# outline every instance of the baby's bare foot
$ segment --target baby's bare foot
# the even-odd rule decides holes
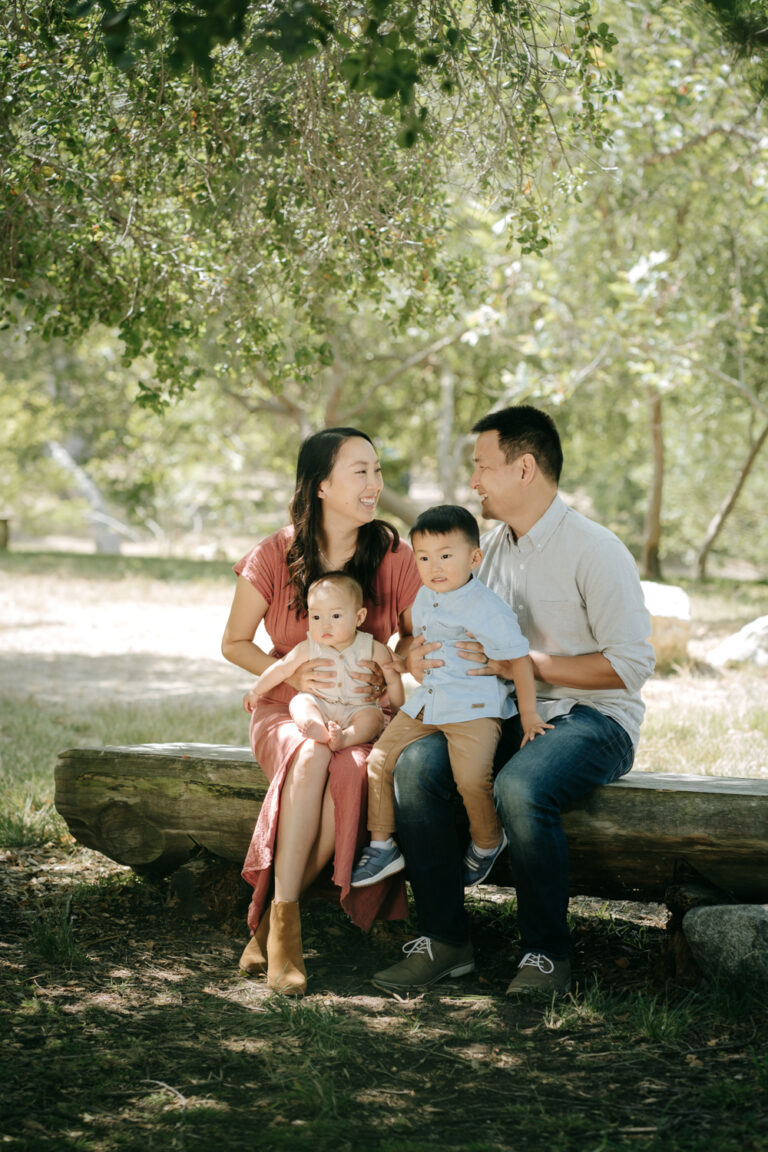
[[[330,723],[328,729],[319,721],[309,719],[299,728],[304,736],[318,743],[325,744],[330,744]]]
[[[346,746],[345,741],[345,732],[337,722],[329,721],[327,726],[328,728],[328,745],[332,751],[336,751],[340,750]]]

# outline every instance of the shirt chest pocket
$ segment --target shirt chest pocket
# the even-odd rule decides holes
[[[584,604],[580,599],[540,600],[537,605],[534,626],[539,642],[545,651],[578,654],[594,650],[594,639],[590,629]]]
[[[463,626],[454,624],[450,622],[435,619],[425,621],[421,627],[420,632],[426,635],[430,641],[438,640],[443,641],[455,641],[467,638],[466,630]]]

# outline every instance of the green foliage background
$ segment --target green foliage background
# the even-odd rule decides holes
[[[47,445],[58,440],[87,472],[131,531],[145,537],[197,528],[210,537],[265,531],[282,519],[298,438],[322,424],[359,423],[376,437],[394,493],[406,496],[408,481],[427,481],[450,498],[466,499],[467,428],[490,405],[532,400],[554,411],[567,442],[566,490],[641,551],[654,475],[648,417],[654,403],[664,422],[663,554],[690,563],[768,420],[765,378],[766,178],[764,114],[756,99],[761,46],[758,36],[740,66],[707,11],[654,0],[638,8],[607,1],[552,9],[514,4],[408,9],[297,6],[297,24],[285,24],[278,4],[218,8],[200,6],[197,24],[178,23],[173,4],[68,7],[27,0],[0,18],[0,259],[4,283],[0,413],[11,434],[0,447],[0,500],[22,531],[39,531],[53,519],[73,527],[84,508],[71,479],[52,463]],[[715,551],[720,562],[735,558],[767,570],[761,520],[767,466],[759,453]],[[401,66],[404,87],[389,89],[381,77]]]

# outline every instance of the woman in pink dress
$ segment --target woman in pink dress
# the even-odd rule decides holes
[[[297,996],[306,990],[298,898],[333,858],[333,881],[340,889],[340,903],[356,924],[367,930],[375,918],[404,918],[407,909],[402,875],[364,889],[350,889],[350,875],[358,851],[366,841],[366,758],[370,745],[333,751],[302,736],[289,714],[288,703],[295,692],[314,693],[328,684],[329,661],[308,660],[291,679],[259,699],[251,714],[250,737],[255,758],[270,781],[244,865],[243,876],[255,888],[247,921],[253,934],[241,958],[240,967],[251,973],[266,971],[270,988]],[[365,434],[351,428],[324,429],[305,440],[299,452],[295,490],[290,509],[292,524],[262,541],[235,566],[238,580],[221,650],[227,659],[257,676],[307,636],[306,591],[324,571],[346,570],[362,585],[367,614],[361,628],[385,644],[398,632],[397,653],[404,654],[412,641],[410,608],[421,583],[411,549],[399,540],[395,529],[374,517],[382,486],[381,470],[374,446]],[[369,675],[361,675],[361,701],[380,699],[385,677],[378,664],[367,661]],[[262,619],[273,645],[269,654],[255,644],[254,638]]]

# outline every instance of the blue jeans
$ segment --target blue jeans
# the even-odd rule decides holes
[[[504,724],[496,759],[495,799],[508,839],[518,903],[518,923],[524,951],[542,952],[554,959],[566,958],[568,947],[567,907],[569,894],[567,845],[561,822],[561,811],[594,788],[619,778],[631,769],[634,753],[630,737],[618,723],[589,707],[578,704],[569,714],[553,719],[554,728],[521,748],[522,731],[517,716]],[[462,882],[465,845],[456,820],[455,803],[457,791],[453,780],[444,736],[435,733],[408,747],[399,757],[395,771],[396,820],[400,847],[404,852],[422,934],[445,943],[459,946],[470,938]]]

